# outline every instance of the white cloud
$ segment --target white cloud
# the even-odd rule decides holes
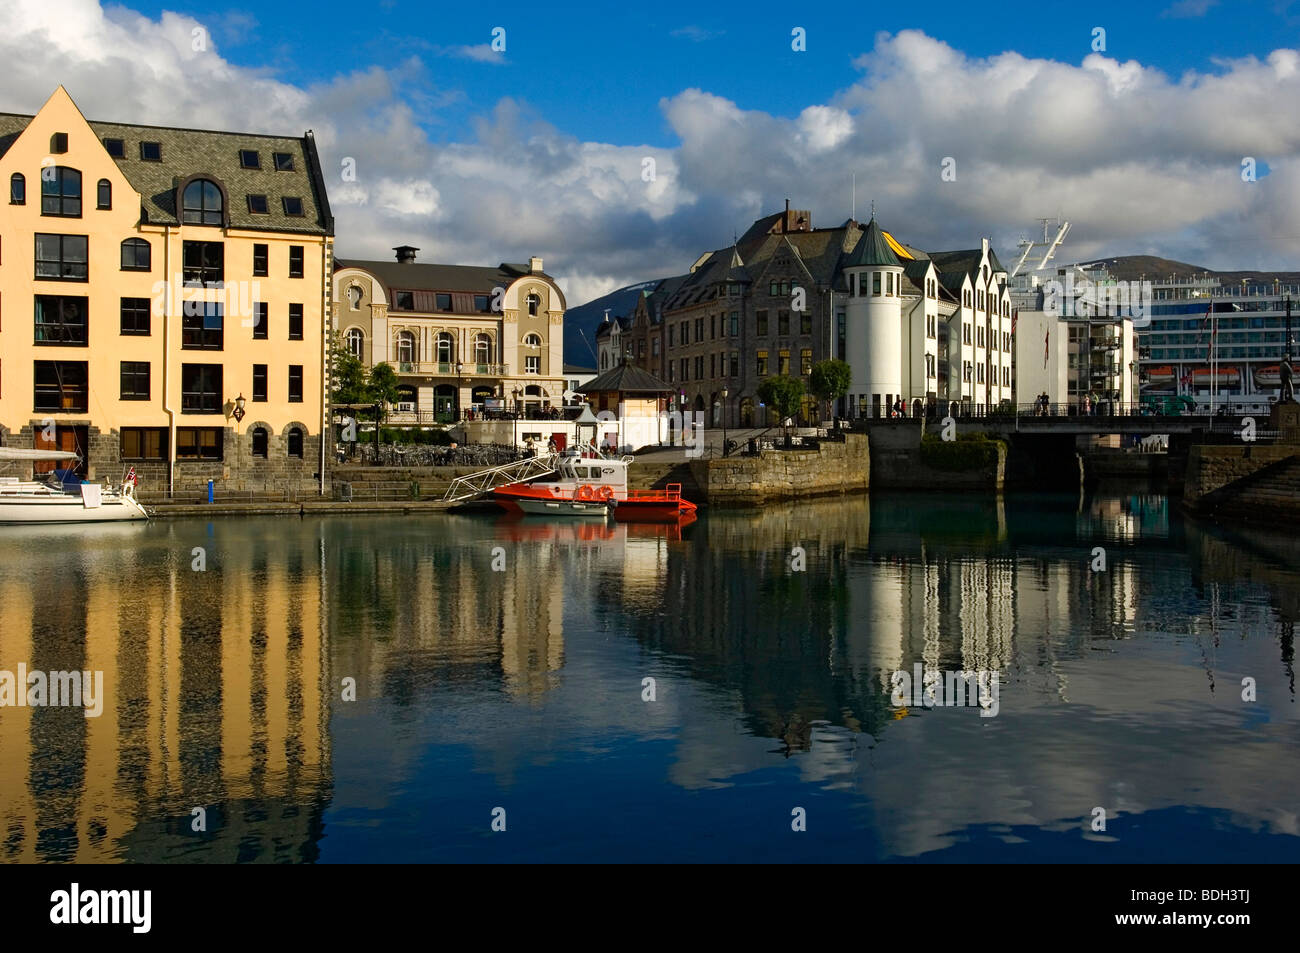
[[[1213,267],[1292,267],[1300,249],[1300,131],[1291,114],[1300,94],[1300,54],[1289,49],[1228,61],[1174,78],[1140,63],[1093,55],[1075,65],[1008,52],[978,60],[918,31],[879,35],[856,63],[861,76],[827,103],[810,103],[791,119],[742,106],[703,89],[687,88],[659,103],[678,145],[668,148],[581,141],[539,116],[523,100],[503,99],[458,143],[433,142],[423,129],[459,94],[431,87],[419,58],[335,76],[327,82],[302,87],[223,59],[216,28],[205,52],[192,51],[193,17],[164,12],[157,20],[90,0],[13,0],[0,8],[0,57],[6,65],[0,109],[31,113],[61,81],[90,118],[297,134],[314,128],[336,216],[340,257],[388,257],[397,243],[420,245],[422,260],[489,264],[541,254],[552,274],[570,276],[572,304],[610,287],[685,270],[703,250],[725,246],[756,217],[780,207],[784,199],[813,211],[814,225],[834,225],[849,216],[849,178],[856,173],[859,215],[873,198],[883,223],[920,248],[968,247],[987,234],[1006,252],[1039,216],[1063,214],[1074,222],[1066,255],[1080,260],[1128,252],[1159,253]],[[1272,173],[1254,184],[1239,181],[1240,160],[1247,154],[1267,163]],[[939,181],[944,156],[957,160],[957,182]],[[355,182],[340,175],[344,157],[355,159]],[[644,177],[647,157],[654,160],[654,177]]]

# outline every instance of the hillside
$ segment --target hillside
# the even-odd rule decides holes
[[[634,309],[639,296],[644,291],[652,290],[658,283],[660,278],[621,288],[581,305],[568,309],[565,315],[564,330],[564,359],[567,364],[591,367],[597,367],[597,359],[593,352],[596,346],[595,332],[605,317],[605,310],[609,309],[611,318],[628,316]]]
[[[1200,266],[1149,255],[1131,255],[1111,258],[1094,259],[1091,263],[1104,264],[1118,279],[1130,281],[1144,278],[1148,280],[1166,279],[1172,276],[1185,278],[1206,273],[1228,283],[1235,283],[1243,279],[1276,278],[1283,282],[1300,282],[1300,272],[1292,271],[1283,272],[1246,270],[1214,271]]]

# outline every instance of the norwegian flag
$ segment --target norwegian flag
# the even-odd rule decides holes
[[[134,466],[131,466],[123,483],[128,483],[134,486],[138,486],[138,480]]]
[[[1018,309],[1013,309],[1012,314],[1010,330],[1012,335],[1015,335],[1018,317]]]

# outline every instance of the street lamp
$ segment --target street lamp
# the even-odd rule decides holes
[[[727,456],[727,402],[729,391],[725,385],[721,392],[722,404],[723,456]]]
[[[246,401],[241,392],[234,402],[234,407],[232,414],[237,423],[241,422],[245,415],[245,409]]]

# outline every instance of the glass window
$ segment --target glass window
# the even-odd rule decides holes
[[[294,157],[291,153],[281,152],[274,152],[273,157],[276,171],[294,171]]]
[[[134,270],[147,271],[151,269],[151,246],[148,241],[138,238],[128,238],[121,243],[120,252],[121,259],[120,266],[122,270]]]
[[[284,196],[282,199],[282,205],[285,217],[304,217],[303,203],[301,197]]]
[[[259,427],[252,430],[251,440],[252,454],[254,457],[267,458],[269,438],[268,432],[265,428]]]
[[[247,194],[247,201],[248,210],[250,214],[269,214],[269,206],[266,194]]]
[[[120,333],[124,335],[149,335],[151,331],[151,302],[149,298],[131,297],[121,297],[120,302]]]
[[[97,184],[97,209],[111,209],[112,205],[112,190],[111,183],[106,179],[100,179]]]
[[[302,278],[304,274],[304,247],[299,245],[293,245],[289,247],[289,269],[288,276],[291,278]]]
[[[757,350],[756,372],[758,376],[766,376],[768,372],[768,352],[765,350]]]
[[[184,241],[183,246],[183,280],[186,284],[195,283],[216,283],[224,280],[224,244],[220,242]]]
[[[872,295],[877,296],[881,295],[881,274],[878,272],[872,272]]]
[[[452,296],[448,293],[436,293],[435,298],[435,306],[437,310],[447,312],[451,311],[452,307]]]
[[[364,332],[358,328],[350,328],[346,333],[346,347],[349,353],[350,353],[359,360],[364,360]]]
[[[258,277],[264,277],[269,276],[269,256],[268,245],[263,243],[255,243],[253,246],[253,276]]]
[[[42,173],[42,215],[58,217],[80,217],[82,210],[81,172],[77,170],[58,166],[43,168]]]
[[[218,226],[223,224],[224,212],[224,201],[221,190],[214,182],[204,179],[192,180],[185,188],[182,197],[182,222],[188,224]]]
[[[267,302],[254,302],[252,319],[253,324],[252,339],[257,340],[269,340],[269,306]]]
[[[142,141],[140,144],[140,153],[142,161],[161,162],[161,146],[159,142],[148,142]]]
[[[303,340],[303,305],[300,303],[295,304],[291,303],[289,306],[288,321],[288,339],[292,341],[295,340],[299,341]]]
[[[120,457],[124,460],[166,460],[168,455],[168,432],[166,428],[124,428],[120,432]]]
[[[177,440],[176,455],[177,459],[193,459],[219,461],[223,459],[223,431],[219,428],[206,428],[182,427],[177,429]]]
[[[303,456],[304,433],[300,428],[295,427],[290,429],[287,442],[287,448],[288,456],[301,459]]]
[[[88,342],[87,297],[47,295],[36,295],[35,301],[34,344],[42,345],[86,346]]]
[[[35,275],[38,279],[87,281],[88,276],[88,237],[84,236],[37,233],[35,237],[36,250]]]
[[[182,349],[201,350],[219,350],[223,349],[224,325],[223,305],[218,302],[195,302],[188,302],[182,318]]]
[[[104,146],[110,157],[117,158],[124,158],[125,154],[124,141],[119,138],[105,138],[103,141]]]
[[[64,361],[34,361],[34,412],[63,412],[84,413],[88,411],[88,363]]]
[[[760,336],[764,336],[768,334],[768,311],[765,309],[757,310],[755,315],[756,321],[756,334]]]
[[[11,204],[21,205],[25,203],[25,177],[20,173],[13,173],[11,176]]]
[[[150,362],[121,361],[120,366],[120,400],[148,400],[150,396]]]
[[[239,150],[241,168],[254,169],[260,169],[260,154],[257,150],[245,149]]]
[[[257,402],[266,402],[268,398],[268,364],[253,364],[253,370],[252,401]]]
[[[289,365],[288,372],[288,402],[302,402],[303,398],[303,365]]]

